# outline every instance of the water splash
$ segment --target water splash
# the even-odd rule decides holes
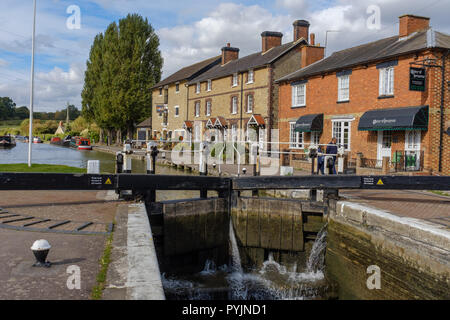
[[[325,267],[325,256],[327,244],[326,240],[327,236],[327,228],[328,224],[326,224],[319,233],[313,246],[307,263],[307,271],[312,272],[322,272]]]
[[[205,266],[203,270],[203,271],[200,272],[200,275],[213,275],[217,272],[217,268],[216,265],[213,260],[209,260],[209,259],[205,262]]]
[[[324,274],[324,265],[326,246],[327,224],[319,233],[308,258],[306,269],[300,273],[296,263],[289,268],[275,261],[273,254],[269,254],[268,258],[259,270],[247,273],[243,271],[237,240],[232,222],[230,220],[230,265],[217,268],[213,260],[207,260],[203,270],[198,275],[206,279],[217,276],[224,276],[229,288],[228,299],[233,300],[300,300],[320,298],[325,293],[323,289],[327,287]],[[211,300],[212,296],[205,292],[197,281],[191,281],[172,279],[163,276],[163,286],[171,291],[182,294],[190,300]]]

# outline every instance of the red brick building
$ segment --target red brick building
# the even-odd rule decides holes
[[[423,171],[434,174],[450,174],[450,136],[446,134],[447,128],[450,121],[449,92],[450,70],[450,36],[432,29],[429,25],[430,19],[411,15],[400,16],[400,31],[398,35],[334,53],[330,56],[277,80],[280,85],[279,98],[279,118],[280,138],[281,142],[290,142],[289,150],[302,150],[312,144],[327,144],[334,136],[351,159],[355,159],[358,153],[362,153],[364,158],[376,160],[378,167],[385,156],[390,158],[392,167],[400,167],[413,171]]]

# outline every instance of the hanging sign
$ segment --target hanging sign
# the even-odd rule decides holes
[[[411,67],[410,70],[410,90],[413,91],[425,91],[426,73],[426,69],[424,68],[417,68]]]

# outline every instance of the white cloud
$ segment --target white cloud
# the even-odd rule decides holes
[[[5,67],[9,65],[9,62],[5,60],[0,58],[0,67]]]

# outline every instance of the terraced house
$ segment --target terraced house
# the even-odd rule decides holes
[[[368,161],[373,160],[374,167],[380,167],[383,158],[390,158],[390,170],[416,171],[435,174],[450,174],[450,138],[446,133],[450,119],[449,95],[450,67],[450,36],[430,28],[430,19],[411,15],[405,15],[400,18],[400,29],[398,35],[334,53],[329,57],[277,80],[280,85],[280,133],[282,141],[290,141],[290,151],[302,150],[312,144],[328,144],[333,136],[351,159],[360,158]]]
[[[255,140],[271,140],[270,131],[278,126],[278,86],[274,80],[323,58],[324,48],[315,45],[313,33],[309,43],[309,23],[303,20],[294,21],[294,39],[290,42],[282,44],[283,33],[268,31],[261,33],[262,51],[240,58],[239,54],[240,50],[229,45],[222,48],[221,63],[189,81],[188,116],[185,126],[195,141],[202,141],[205,130],[211,128],[219,129],[224,133],[231,132],[233,139],[241,141],[248,139],[248,128],[252,127],[256,129],[257,137],[251,137]]]
[[[188,93],[187,82],[220,63],[220,57],[217,56],[184,68],[171,75],[160,82],[153,87],[152,101],[152,122],[153,138],[167,140],[177,138],[184,135],[183,125],[185,120],[187,120],[187,105]]]

